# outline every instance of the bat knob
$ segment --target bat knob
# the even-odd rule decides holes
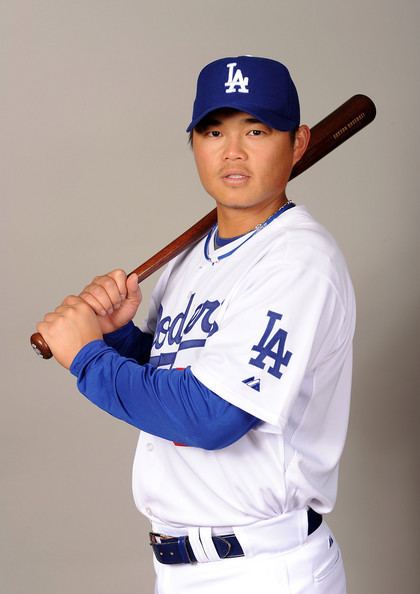
[[[30,339],[30,342],[33,349],[38,356],[44,359],[49,359],[53,356],[51,351],[48,345],[40,333],[37,332],[32,335]]]

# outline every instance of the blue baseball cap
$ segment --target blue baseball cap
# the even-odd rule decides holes
[[[288,131],[300,126],[300,109],[297,91],[287,68],[279,62],[267,58],[248,56],[239,56],[220,59],[212,62],[203,68],[198,77],[196,96],[193,108],[192,120],[187,129],[187,133],[194,129],[204,117],[214,110],[225,108],[229,108],[248,113],[273,128],[283,131]]]

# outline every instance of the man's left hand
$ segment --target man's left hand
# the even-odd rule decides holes
[[[72,295],[67,297],[54,311],[46,314],[42,322],[37,325],[37,329],[42,335],[48,344],[53,355],[59,363],[68,369],[71,365],[73,360],[77,354],[85,345],[94,340],[103,338],[99,322],[95,313],[92,309],[84,300],[76,296]]]

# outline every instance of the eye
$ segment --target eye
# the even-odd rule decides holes
[[[253,136],[261,136],[266,133],[262,130],[257,129],[253,129],[248,132],[248,135]]]
[[[208,137],[217,138],[221,136],[221,132],[217,130],[210,130],[206,132],[206,134]]]

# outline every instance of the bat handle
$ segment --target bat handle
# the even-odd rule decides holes
[[[31,335],[30,341],[31,345],[35,352],[38,356],[44,359],[49,359],[53,356],[51,351],[47,343],[39,332],[37,332]]]

